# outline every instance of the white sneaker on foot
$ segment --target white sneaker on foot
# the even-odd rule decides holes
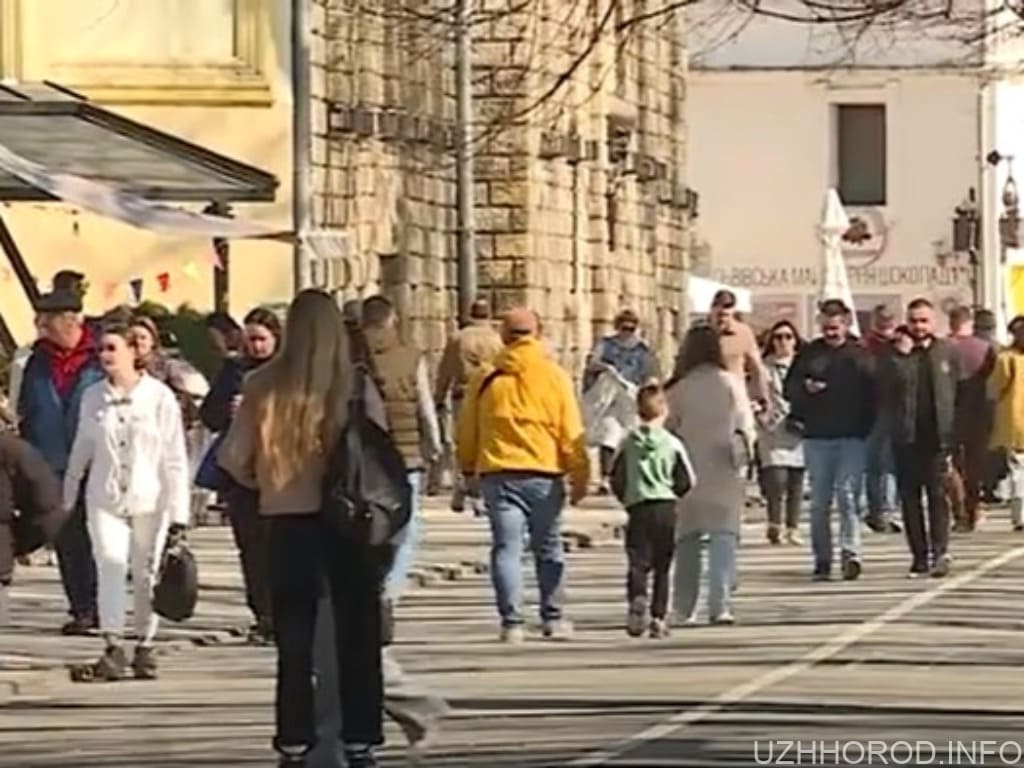
[[[525,640],[525,632],[522,625],[511,625],[501,627],[500,638],[501,642],[514,645],[522,644]]]
[[[564,619],[545,621],[542,625],[542,633],[544,638],[553,641],[567,641],[572,638],[574,630],[572,623]]]
[[[714,625],[731,625],[735,624],[735,618],[730,612],[726,611],[715,617],[711,618],[710,623]]]

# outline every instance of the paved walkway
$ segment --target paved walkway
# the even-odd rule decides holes
[[[808,759],[809,740],[888,740],[933,740],[940,749],[933,760],[952,764],[945,752],[947,740],[1016,739],[1024,691],[1019,681],[1024,652],[1019,640],[1024,614],[1024,536],[1011,534],[1005,516],[997,515],[976,535],[954,537],[957,570],[945,581],[905,579],[907,557],[901,536],[865,534],[866,566],[862,581],[811,584],[806,550],[766,545],[756,525],[745,529],[736,627],[678,630],[669,641],[629,640],[623,633],[623,558],[620,542],[611,541],[569,554],[569,603],[579,634],[573,643],[550,644],[534,636],[521,648],[498,645],[487,576],[472,571],[486,556],[484,522],[438,510],[430,513],[423,561],[448,570],[411,593],[401,612],[397,652],[408,671],[450,696],[455,709],[428,764],[452,767],[749,765],[768,756],[770,738],[778,759],[786,741],[805,739],[803,765],[837,764],[831,757],[817,763]],[[272,728],[272,650],[248,648],[222,631],[244,623],[237,573],[225,530],[207,529],[194,535],[203,568],[202,610],[187,629],[167,630],[174,642],[163,663],[160,682],[85,686],[68,684],[62,671],[9,671],[13,663],[44,668],[94,654],[97,640],[68,641],[54,635],[60,604],[53,568],[25,570],[16,594],[14,631],[0,633],[0,684],[25,681],[16,695],[9,697],[0,718],[0,766],[113,766],[152,767],[273,765],[268,746]],[[573,513],[574,526],[600,531],[621,517],[606,508]],[[389,726],[386,765],[402,765],[402,738]],[[858,764],[855,744],[840,764]],[[998,758],[961,765],[1000,765]]]

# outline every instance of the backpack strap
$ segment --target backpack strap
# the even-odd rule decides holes
[[[488,374],[482,381],[479,387],[477,394],[478,398],[483,395],[486,390],[490,387],[494,380],[503,375],[507,375],[500,369],[495,369]]]

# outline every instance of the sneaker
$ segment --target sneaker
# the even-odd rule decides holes
[[[462,513],[465,509],[465,502],[466,494],[462,488],[457,488],[453,491],[450,503],[450,508],[453,512]]]
[[[378,768],[379,764],[377,760],[372,746],[364,745],[346,746],[345,750],[346,764],[349,768]]]
[[[865,524],[872,532],[879,533],[885,533],[889,531],[888,525],[886,521],[880,517],[872,515],[870,515],[864,520]]]
[[[652,639],[661,639],[669,637],[670,631],[668,624],[663,618],[659,619],[652,619],[649,628],[649,637]]]
[[[831,580],[831,568],[827,566],[816,566],[812,574],[812,581],[819,582],[825,582]]]
[[[306,758],[310,751],[309,747],[304,746],[278,746],[277,749],[279,756],[279,760],[278,764],[279,768],[304,768],[306,765]]]
[[[1024,532],[1024,524],[1020,523],[1017,523],[1013,525],[1013,531],[1018,533],[1023,532]]]
[[[639,597],[633,600],[629,608],[627,619],[627,634],[631,637],[641,637],[644,633],[647,611],[646,601],[643,598]]]
[[[917,579],[926,576],[928,573],[928,569],[926,566],[918,564],[913,564],[908,573],[908,579]]]
[[[804,542],[798,530],[794,528],[792,529],[787,529],[785,535],[785,540],[788,545],[793,546],[802,546]]]
[[[775,524],[769,524],[766,530],[766,535],[767,539],[771,545],[777,545],[781,543],[781,540],[779,526]]]
[[[501,627],[500,637],[500,641],[507,644],[514,645],[522,644],[525,640],[525,632],[522,625],[510,625]]]
[[[721,625],[726,626],[735,624],[735,619],[731,612],[726,611],[715,617],[711,618],[710,623],[713,625]]]
[[[157,678],[157,672],[158,666],[155,652],[152,646],[140,645],[136,647],[132,663],[132,669],[135,678],[139,680],[153,680]]]
[[[553,641],[567,641],[571,639],[573,635],[573,625],[569,621],[562,619],[554,620],[544,621],[542,627],[542,634],[544,638]]]
[[[945,578],[949,573],[951,568],[952,562],[951,556],[947,554],[938,558],[932,569],[930,574],[932,578]]]
[[[862,572],[862,567],[860,561],[855,558],[849,558],[843,565],[843,579],[847,581],[853,581],[858,579]]]
[[[61,634],[65,636],[88,636],[98,629],[98,618],[94,615],[88,616],[75,616],[61,627]]]
[[[676,622],[677,625],[686,628],[693,628],[699,625],[697,614],[695,612]]]
[[[901,522],[895,519],[890,519],[888,522],[889,530],[891,533],[898,534],[903,532],[903,526]]]

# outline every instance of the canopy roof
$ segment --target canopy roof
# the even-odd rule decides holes
[[[11,151],[52,171],[69,173],[116,186],[152,200],[180,202],[273,202],[278,181],[273,175],[96,106],[73,92],[48,82],[32,84],[0,84],[0,142]],[[0,170],[0,202],[52,200],[49,195]]]

